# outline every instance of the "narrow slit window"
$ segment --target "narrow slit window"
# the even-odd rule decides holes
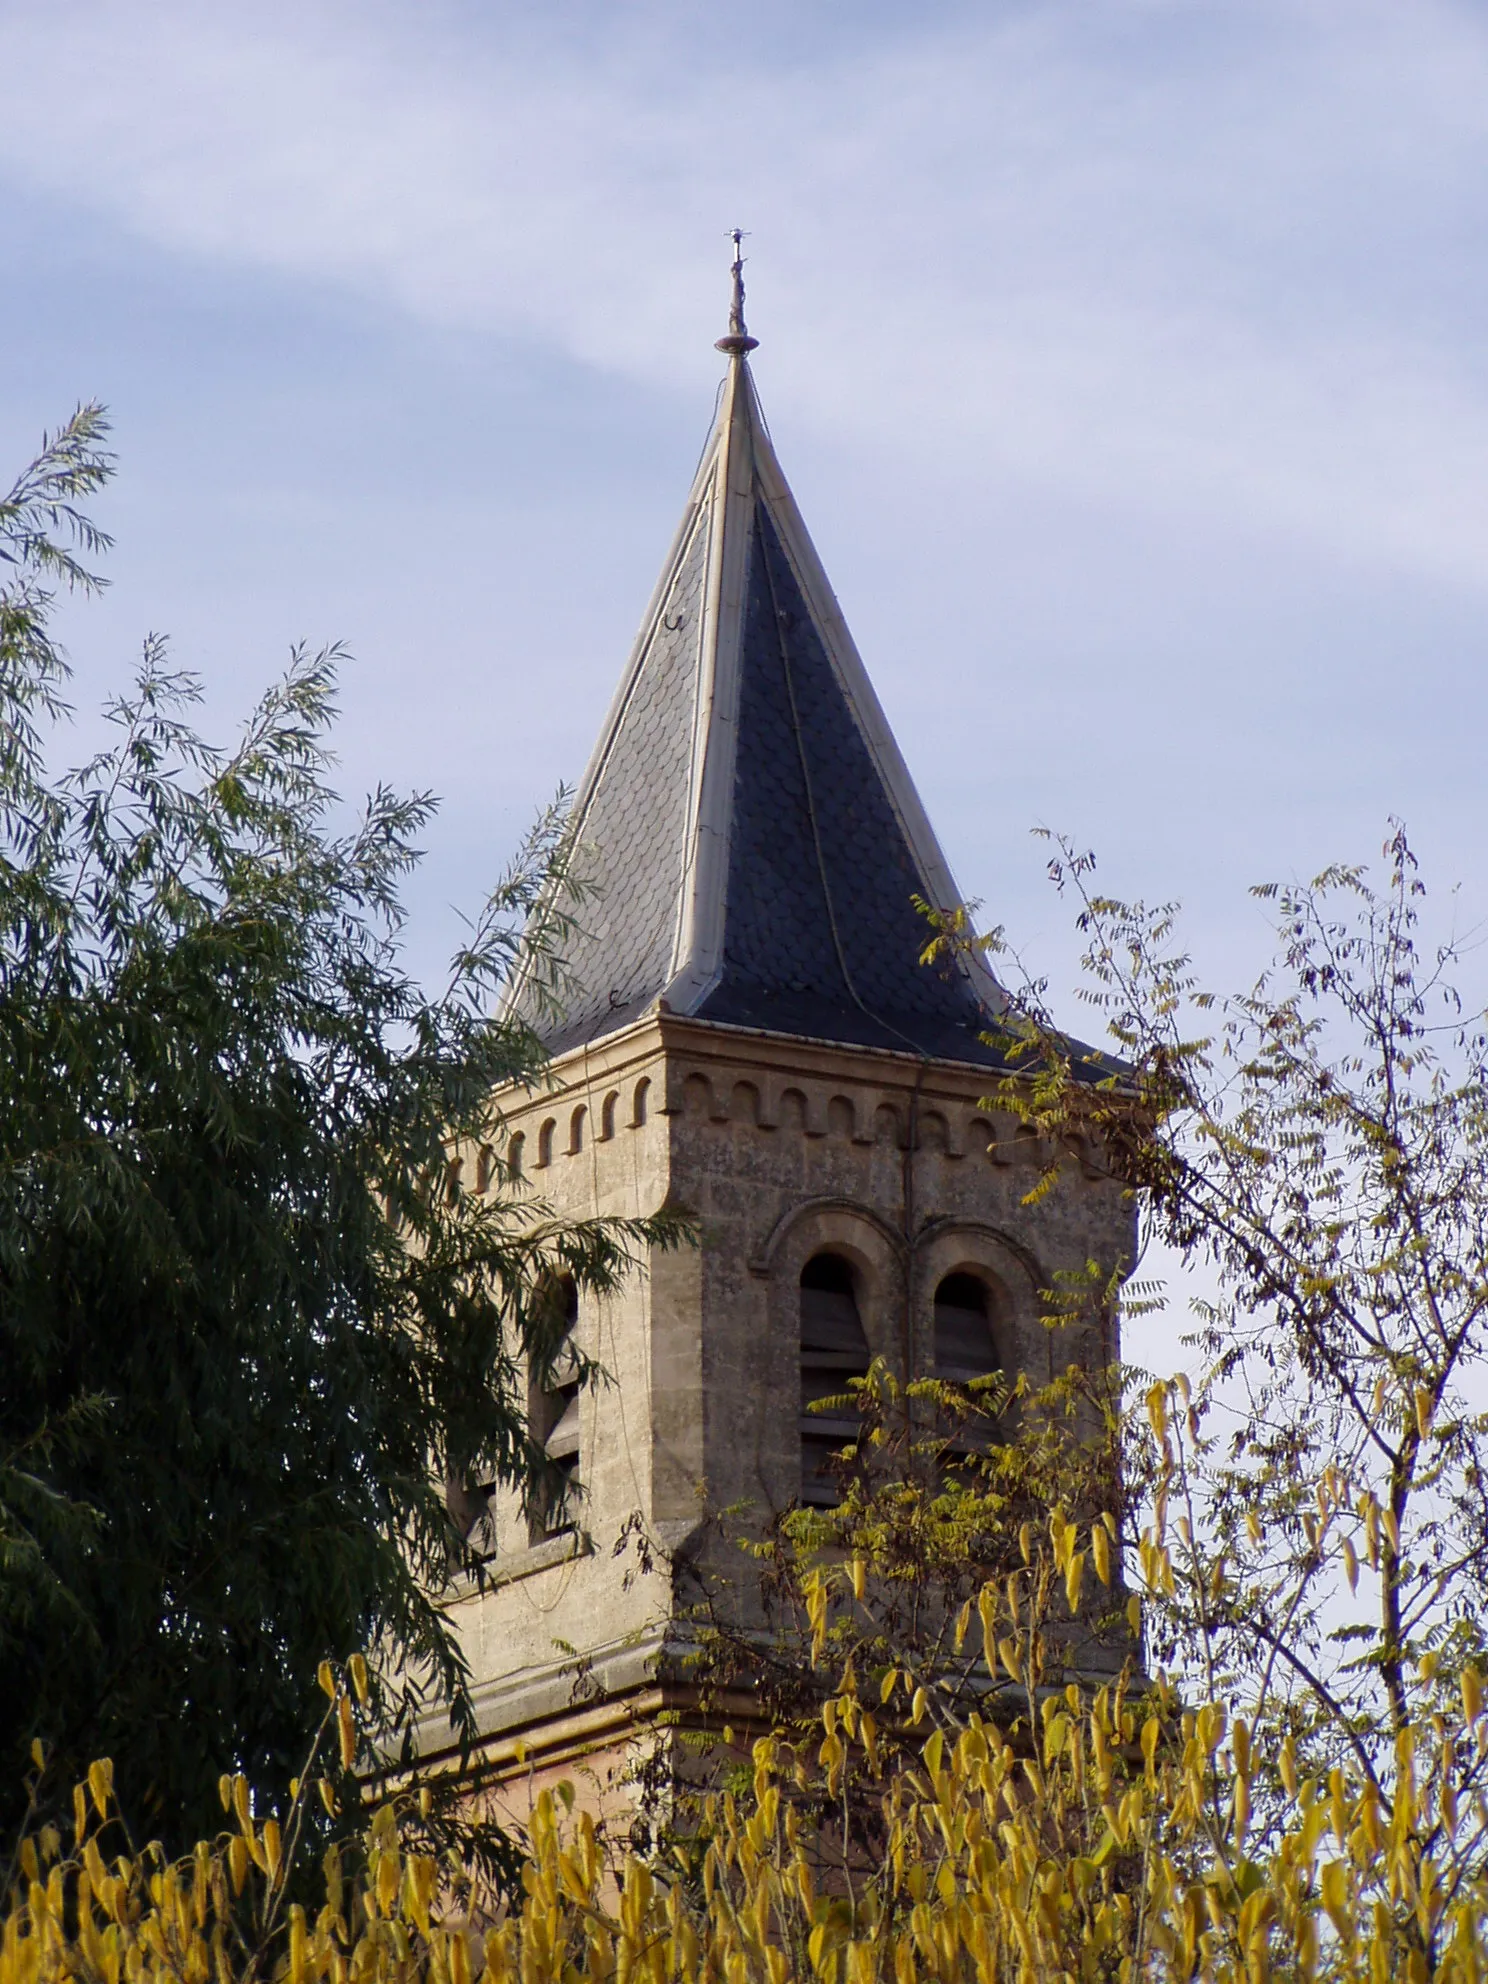
[[[467,1546],[473,1559],[488,1563],[495,1557],[495,1533],[493,1507],[498,1484],[493,1480],[469,1486],[450,1473],[445,1482],[446,1506],[454,1529]]]
[[[871,1359],[859,1312],[854,1275],[848,1261],[834,1254],[819,1254],[802,1271],[799,1294],[800,1340],[800,1406],[801,1502],[828,1508],[840,1500],[840,1487],[830,1465],[832,1455],[858,1439],[861,1429],[857,1409],[850,1404],[820,1412],[809,1409],[818,1401],[848,1396],[851,1379],[865,1377]]]
[[[533,1436],[541,1445],[550,1465],[548,1481],[534,1505],[531,1533],[534,1544],[570,1532],[576,1527],[578,1504],[582,1496],[581,1400],[582,1386],[576,1373],[572,1339],[578,1319],[578,1292],[571,1278],[565,1277],[555,1287],[553,1299],[562,1306],[562,1339],[544,1383],[534,1383],[531,1390],[530,1423]]]

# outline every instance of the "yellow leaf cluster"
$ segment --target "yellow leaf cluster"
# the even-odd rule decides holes
[[[337,1852],[326,1855],[322,1906],[266,1907],[284,1888],[292,1826],[254,1818],[242,1779],[224,1779],[224,1804],[237,1829],[171,1865],[156,1851],[106,1861],[97,1843],[111,1821],[110,1767],[96,1764],[78,1794],[72,1850],[55,1834],[27,1843],[0,1930],[0,1984],[620,1984],[961,1984],[1092,1984],[1201,1979],[1210,1984],[1326,1979],[1332,1984],[1488,1984],[1488,1884],[1470,1868],[1445,1879],[1458,1800],[1415,1786],[1411,1755],[1398,1757],[1393,1804],[1342,1770],[1302,1783],[1282,1758],[1289,1802],[1250,1845],[1258,1744],[1247,1723],[1216,1702],[1185,1710],[1160,1688],[1046,1689],[1033,1732],[972,1713],[932,1730],[908,1762],[880,1751],[878,1723],[848,1682],[826,1702],[809,1750],[774,1735],[754,1745],[752,1783],[708,1799],[685,1846],[614,1866],[590,1817],[547,1793],[536,1804],[520,1902],[477,1922],[435,1858],[406,1848],[391,1807],[376,1812],[351,1874]],[[848,1759],[876,1783],[876,1825],[846,1836],[833,1825],[830,1797]],[[1475,1671],[1463,1676],[1463,1754],[1476,1756],[1482,1689]],[[243,1925],[273,1919],[278,1927],[254,1946]]]

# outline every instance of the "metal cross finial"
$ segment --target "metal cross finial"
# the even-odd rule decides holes
[[[741,356],[758,347],[758,340],[748,334],[744,316],[744,258],[742,252],[743,231],[736,227],[729,232],[735,251],[731,267],[732,293],[728,335],[716,341],[716,348],[735,356]]]
[[[743,230],[734,227],[730,237],[734,246],[734,256],[731,266],[731,273],[733,286],[729,328],[732,333],[742,335],[747,333],[744,318],[744,260],[742,252]]]

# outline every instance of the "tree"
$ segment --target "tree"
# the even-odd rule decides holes
[[[187,721],[199,689],[151,640],[133,688],[108,710],[115,741],[79,771],[50,771],[66,670],[52,631],[56,589],[100,584],[82,561],[108,544],[83,507],[113,470],[100,409],[84,407],[0,503],[0,757],[0,1818],[13,1817],[32,1739],[48,1746],[42,1804],[104,1753],[135,1822],[181,1841],[214,1824],[219,1771],[239,1770],[262,1805],[280,1801],[318,1719],[317,1664],[367,1649],[384,1739],[436,1701],[471,1732],[464,1663],[440,1601],[458,1574],[479,1571],[448,1513],[447,1488],[498,1478],[541,1485],[517,1381],[522,1358],[549,1359],[560,1331],[549,1292],[559,1276],[602,1294],[630,1267],[640,1242],[675,1239],[676,1221],[560,1223],[493,1164],[471,1182],[450,1168],[453,1144],[492,1136],[492,1091],[542,1077],[538,1041],[498,1003],[519,950],[551,992],[564,928],[561,818],[548,816],[484,908],[440,993],[426,995],[399,961],[400,892],[435,802],[380,788],[345,830],[328,780],[337,652],[296,653],[229,751],[210,746]]]
[[[844,1497],[828,1516],[797,1514],[762,1545],[771,1631],[704,1633],[702,1674],[751,1682],[778,1745],[741,1820],[752,1851],[785,1811],[779,1898],[817,1955],[870,1931],[878,1959],[886,1893],[946,1899],[948,1920],[917,1948],[947,1975],[982,1973],[960,1899],[994,1872],[1011,1919],[1000,1928],[1031,1975],[1479,1976],[1488,1880],[1488,1727],[1482,1718],[1488,1613],[1488,1019],[1456,983],[1463,947],[1429,937],[1431,906],[1403,830],[1391,828],[1381,877],[1339,865],[1308,883],[1254,891],[1276,914],[1276,960],[1251,991],[1223,998],[1204,989],[1175,934],[1175,911],[1098,894],[1090,857],[1059,843],[1051,873],[1077,900],[1089,1004],[1105,1023],[1110,1053],[1083,1046],[1053,1024],[1039,984],[1022,986],[1001,1024],[1012,1071],[988,1099],[1035,1130],[1049,1158],[1029,1197],[1049,1190],[1061,1165],[1103,1165],[1139,1202],[1147,1228],[1198,1280],[1193,1375],[1157,1379],[1128,1367],[1105,1403],[1077,1371],[1023,1401],[1022,1426],[947,1474],[950,1450],[904,1436],[881,1372],[857,1386],[868,1446],[892,1465],[876,1485],[862,1451],[844,1456]],[[1145,1670],[1102,1690],[1089,1628],[1119,1632],[1123,1585],[1134,1592]],[[1044,1294],[1050,1324],[1114,1293],[1095,1265]],[[927,1824],[926,1858],[893,1860],[895,1818],[910,1808]],[[813,1918],[797,1862],[806,1854],[818,1895],[850,1890],[849,1909]],[[993,1796],[975,1818],[957,1801],[955,1758]],[[1164,1296],[1140,1281],[1124,1291],[1128,1333]],[[941,916],[934,948],[965,941],[965,917]],[[1104,1509],[1115,1514],[1119,1558],[1101,1532]],[[1120,1438],[1116,1466],[1099,1429]]]
[[[867,1698],[918,1703],[913,1717],[885,1717],[876,1750],[909,1766],[931,1726],[953,1733],[978,1709],[1015,1734],[1036,1725],[1038,1700],[1052,1688],[1134,1676],[1136,1641],[1124,1594],[1113,1576],[1120,1425],[1105,1370],[1073,1368],[1048,1383],[988,1377],[965,1386],[932,1377],[901,1384],[880,1359],[827,1409],[853,1409],[859,1434],[831,1463],[842,1493],[832,1507],[793,1506],[762,1531],[719,1518],[738,1551],[738,1583],[721,1576],[722,1551],[673,1570],[688,1601],[689,1678],[714,1725],[724,1715],[806,1742],[819,1723],[822,1704],[850,1676]],[[850,1770],[833,1785],[832,1801],[854,1839],[872,1842],[880,1833],[881,1776],[876,1763],[866,1777]],[[669,1784],[663,1814],[675,1824],[678,1803]]]
[[[312,1758],[302,1796],[278,1817],[253,1812],[242,1781],[229,1787],[225,1832],[181,1860],[123,1838],[101,1767],[80,1787],[75,1833],[28,1840],[22,1876],[0,1903],[0,1977],[7,1984],[61,1984],[112,1974],[219,1978],[223,1984],[352,1976],[367,1984],[447,1984],[480,1976],[494,1984],[553,1978],[600,1984],[646,1976],[681,1984],[779,1984],[808,1977],[838,1984],[1075,1980],[1088,1984],[1251,1984],[1258,1979],[1327,1980],[1327,1984],[1481,1984],[1488,1885],[1480,1874],[1448,1897],[1438,1888],[1408,1890],[1412,1836],[1438,1822],[1438,1786],[1423,1782],[1405,1801],[1405,1826],[1385,1825],[1376,1800],[1300,1789],[1270,1845],[1253,1845],[1221,1816],[1230,1800],[1215,1756],[1229,1724],[1217,1704],[1184,1715],[1181,1745],[1168,1741],[1165,1703],[1122,1686],[1044,1691],[1035,1734],[1018,1742],[973,1710],[956,1726],[919,1727],[908,1744],[885,1740],[905,1710],[870,1699],[843,1675],[808,1729],[760,1739],[729,1792],[705,1799],[699,1836],[644,1859],[612,1857],[590,1811],[573,1811],[565,1786],[539,1794],[520,1894],[478,1934],[458,1868],[424,1851],[390,1804],[378,1808],[353,1851],[326,1853],[300,1903],[292,1899],[297,1864],[310,1859],[303,1808],[315,1795]],[[871,1789],[880,1815],[879,1839],[844,1856],[811,1808],[814,1793],[831,1809],[849,1772]],[[349,1690],[325,1720],[350,1735],[355,1712]],[[1457,1724],[1464,1742],[1488,1741],[1482,1710]]]
[[[1133,1395],[1126,1448],[1128,1566],[1145,1591],[1148,1663],[1171,1668],[1201,1698],[1226,1698],[1256,1734],[1258,1809],[1288,1801],[1299,1778],[1362,1785],[1390,1822],[1428,1780],[1443,1789],[1444,1809],[1414,1843],[1448,1896],[1488,1860],[1488,1765],[1460,1733],[1474,1718],[1488,1625],[1488,1430],[1483,1383],[1488,1347],[1488,1032],[1480,1002],[1457,989],[1458,944],[1426,938],[1427,894],[1403,830],[1391,828],[1379,882],[1361,867],[1333,866],[1309,884],[1255,890],[1276,915],[1277,958],[1252,991],[1223,999],[1203,989],[1174,934],[1174,912],[1096,893],[1091,858],[1059,844],[1051,873],[1077,899],[1090,1000],[1123,1062],[1092,1084],[1028,987],[1014,1019],[1024,1066],[998,1095],[1061,1148],[1080,1136],[1140,1195],[1149,1229],[1214,1289],[1196,1304],[1198,1372]]]

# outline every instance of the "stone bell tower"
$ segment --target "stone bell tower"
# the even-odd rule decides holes
[[[751,377],[738,262],[720,409],[681,521],[575,802],[577,823],[599,889],[567,954],[576,990],[550,1042],[550,1085],[503,1101],[503,1130],[535,1195],[567,1214],[644,1214],[670,1203],[697,1216],[700,1246],[656,1257],[610,1303],[572,1305],[572,1329],[610,1381],[584,1393],[561,1384],[530,1399],[534,1426],[568,1479],[568,1492],[536,1520],[501,1490],[480,1520],[491,1551],[485,1588],[456,1603],[484,1735],[483,1768],[523,1809],[533,1782],[589,1772],[600,1793],[657,1715],[680,1699],[671,1580],[641,1563],[686,1549],[708,1510],[745,1504],[765,1514],[833,1494],[823,1457],[852,1434],[802,1410],[805,1400],[841,1393],[874,1354],[915,1373],[1040,1372],[1114,1354],[1110,1343],[1054,1340],[1040,1322],[1039,1292],[1061,1268],[1129,1259],[1132,1216],[1115,1186],[1074,1164],[1035,1207],[1023,1205],[1038,1154],[982,1102],[999,1057],[983,1038],[1004,1000],[993,977],[973,961],[936,971],[918,963],[927,930],[912,898],[952,906],[959,896],[776,458]]]

